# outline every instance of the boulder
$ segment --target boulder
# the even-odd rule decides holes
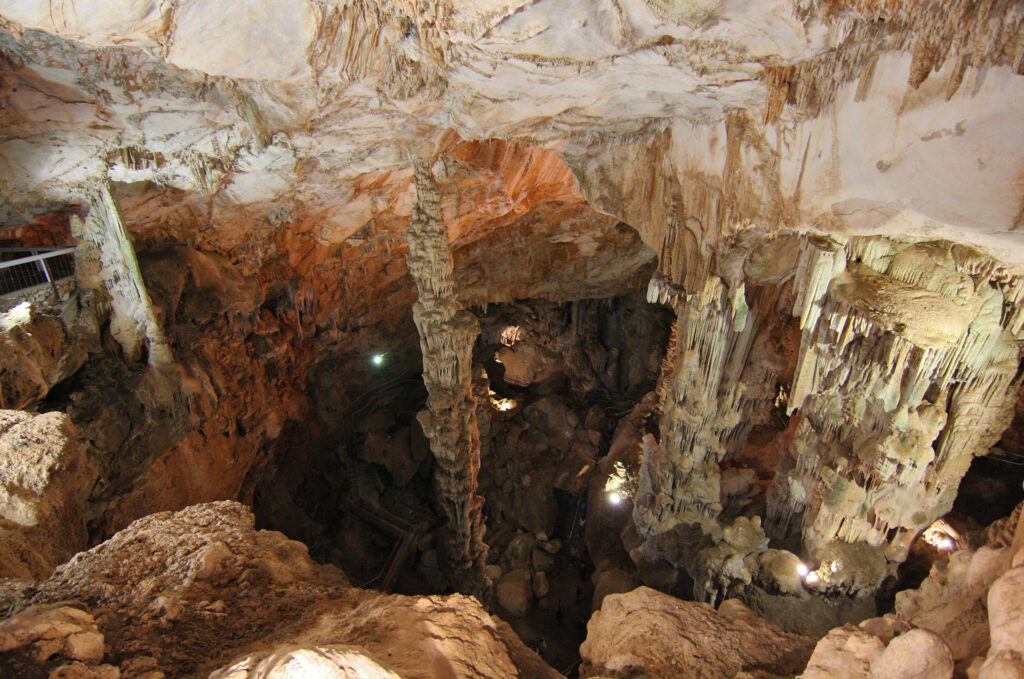
[[[403,679],[399,675],[383,667],[370,657],[357,650],[340,647],[321,647],[289,648],[285,647],[263,656],[249,656],[242,660],[212,673],[209,679],[292,679],[296,677],[316,677],[322,679]]]
[[[990,655],[994,656],[1004,652],[1016,653],[1020,657],[1024,656],[1024,567],[1018,567],[1006,572],[994,582],[988,594],[988,610],[991,640],[991,648]]]
[[[951,651],[942,638],[932,632],[922,629],[912,629],[893,639],[871,666],[871,679],[950,679],[953,674],[954,665]]]
[[[527,613],[533,593],[532,576],[530,570],[523,568],[517,568],[506,573],[499,582],[496,589],[498,604],[513,617],[521,617]]]
[[[581,677],[618,676],[656,679],[696,679],[706,677],[732,679],[745,671],[758,671],[793,676],[805,666],[813,648],[812,639],[786,633],[753,615],[741,615],[732,604],[724,616],[707,604],[683,601],[644,586],[627,593],[609,595],[588,623],[586,640],[581,647]]]
[[[842,627],[834,629],[817,643],[806,668],[799,679],[870,679],[872,664],[884,653],[885,645],[881,640],[869,632],[848,624]]]
[[[596,611],[600,609],[604,598],[609,595],[630,592],[640,584],[639,579],[636,575],[619,568],[613,568],[600,571],[594,575],[594,592],[592,602],[592,610]]]
[[[78,440],[76,430],[67,416],[57,412],[34,415],[18,411],[0,411],[0,531],[11,535],[0,550],[0,576],[41,577],[86,545],[87,537],[83,496],[95,475]]]
[[[192,506],[178,512],[165,512],[140,519],[110,539],[57,568],[47,581],[32,584],[0,580],[0,609],[16,615],[0,622],[0,675],[7,676],[9,649],[26,663],[10,676],[45,677],[50,670],[75,660],[57,676],[66,679],[118,679],[100,666],[105,650],[121,660],[122,679],[170,679],[207,675],[219,667],[220,677],[349,676],[413,679],[512,679],[518,677],[561,678],[470,596],[403,597],[353,588],[336,568],[314,564],[304,546],[276,532],[255,530],[253,515],[241,504],[225,501]],[[89,610],[67,606],[66,601],[88,602]],[[533,594],[529,571],[525,570],[527,598]],[[109,628],[118,632],[106,639],[98,633]]]
[[[104,657],[104,639],[92,615],[78,608],[57,604],[44,604],[30,607],[7,619],[0,622],[0,652],[19,656],[18,651],[26,651],[29,657],[40,663],[44,663],[56,656],[79,661],[95,663]]]

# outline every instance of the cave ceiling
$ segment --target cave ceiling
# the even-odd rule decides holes
[[[226,253],[251,273],[278,255],[309,270],[345,249],[378,247],[407,226],[413,194],[411,158],[422,157],[444,164],[449,229],[456,248],[477,243],[477,256],[495,249],[486,239],[498,227],[538,225],[541,238],[594,252],[613,220],[628,222],[659,255],[668,239],[692,238],[705,260],[721,241],[748,230],[809,229],[835,234],[874,233],[969,240],[1010,264],[1024,260],[1017,229],[1023,216],[1020,112],[1024,108],[1022,11],[1016,2],[716,1],[700,0],[388,2],[146,1],[45,3],[20,0],[2,8],[3,105],[0,138],[0,182],[8,225],[78,201],[100,181],[116,183],[129,227],[142,242],[184,242]],[[480,281],[485,286],[473,299],[497,298],[506,281]]]

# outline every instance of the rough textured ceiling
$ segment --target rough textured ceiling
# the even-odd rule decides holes
[[[259,235],[259,225],[302,224],[318,244],[340,244],[381,215],[407,220],[411,154],[433,158],[462,139],[508,138],[545,146],[567,159],[589,201],[639,229],[650,247],[660,251],[668,212],[692,213],[695,202],[724,199],[723,224],[702,223],[691,232],[791,227],[969,238],[1005,260],[1020,261],[1021,186],[1024,170],[1019,119],[1024,105],[1022,6],[1015,2],[731,1],[694,0],[395,2],[149,1],[41,3],[30,0],[4,3],[4,100],[0,160],[8,222],[75,200],[82,187],[102,179],[184,190],[155,210],[152,198],[126,210],[130,224],[187,224],[193,228],[246,224],[230,246]]]

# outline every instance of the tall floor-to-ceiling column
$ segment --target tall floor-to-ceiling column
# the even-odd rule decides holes
[[[418,300],[413,307],[413,318],[419,332],[423,364],[423,378],[428,391],[427,408],[417,415],[436,459],[435,481],[439,500],[448,522],[443,538],[444,555],[452,585],[464,593],[482,594],[488,585],[483,569],[487,548],[483,541],[482,498],[476,494],[480,455],[480,443],[475,400],[472,394],[472,348],[480,331],[477,319],[460,305],[454,287],[452,258],[441,213],[438,187],[427,163],[419,159],[414,165],[417,197],[407,238],[409,246],[407,261],[418,291]]]

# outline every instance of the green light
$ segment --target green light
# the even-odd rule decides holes
[[[378,354],[373,355],[371,361],[374,366],[379,367],[383,365],[385,360],[385,354]]]

